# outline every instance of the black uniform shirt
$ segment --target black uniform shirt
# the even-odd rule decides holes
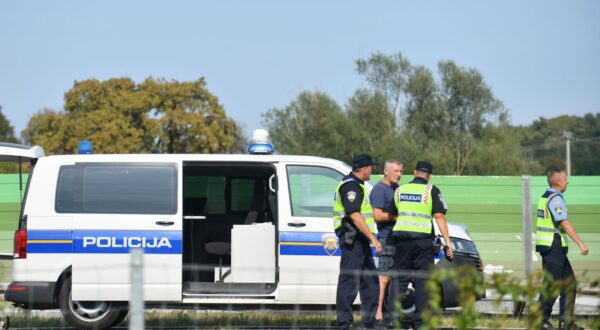
[[[446,214],[447,212],[447,206],[445,202],[442,197],[440,190],[435,186],[433,186],[431,191],[432,201],[432,215],[439,213]],[[415,177],[410,183],[421,184],[428,184],[427,180],[423,178],[419,177]],[[390,213],[397,214],[397,208],[395,204],[396,203],[392,203]]]
[[[340,196],[342,200],[344,207],[346,215],[356,212],[360,212],[364,194],[360,184],[364,184],[364,182],[356,177],[353,173],[351,173],[342,179],[346,180],[350,178],[355,179],[344,184],[340,188]]]

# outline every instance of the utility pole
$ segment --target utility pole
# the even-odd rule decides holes
[[[573,133],[569,131],[564,131],[563,133],[563,137],[566,141],[566,164],[567,176],[571,176],[571,168],[570,149],[570,141],[573,140]]]

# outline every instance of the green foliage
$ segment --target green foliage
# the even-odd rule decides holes
[[[436,82],[431,71],[424,67],[418,66],[414,68],[406,85],[407,102],[405,109],[406,121],[404,128],[408,133],[419,138],[422,142],[421,147],[424,156],[436,164],[437,171],[459,175],[472,172],[473,163],[482,162],[477,159],[478,151],[491,147],[498,149],[511,149],[511,143],[503,139],[486,139],[486,130],[497,128],[505,122],[506,112],[501,102],[496,99],[480,73],[476,70],[459,67],[452,61],[441,61],[438,65],[440,83]],[[505,172],[501,174],[513,174],[517,171],[512,167],[499,169],[495,168],[489,170]],[[517,168],[524,167],[517,163]],[[514,160],[519,163],[519,157]],[[513,154],[517,151],[511,150]]]
[[[262,115],[263,123],[270,133],[274,146],[278,152],[287,154],[310,155],[319,155],[347,161],[351,159],[353,150],[352,141],[346,136],[352,127],[347,116],[339,105],[334,100],[324,93],[317,92],[315,93],[303,92],[289,105],[281,109],[274,108]]]
[[[15,138],[14,133],[14,128],[11,126],[9,121],[2,112],[2,106],[0,106],[0,142],[18,143],[17,142],[19,141]]]
[[[205,80],[202,78],[193,82],[183,82],[148,79],[141,85],[141,89],[150,97],[150,103],[155,115],[158,119],[158,138],[154,152],[179,153],[200,153],[233,152],[237,145],[236,141],[242,138],[235,122],[227,117],[217,98],[207,90]]]
[[[0,142],[17,143],[19,142],[14,135],[14,128],[10,124],[9,120],[6,118],[2,112],[2,106],[0,106]],[[15,163],[4,162],[0,162],[0,173],[14,173],[18,172],[18,165]]]
[[[426,284],[429,295],[429,300],[427,308],[424,312],[422,329],[437,329],[444,323],[441,313],[441,283],[448,279],[459,288],[459,299],[461,311],[455,315],[451,324],[458,329],[470,329],[480,325],[487,317],[476,311],[475,307],[478,293],[483,292],[484,287],[476,270],[471,267],[467,266],[449,270],[442,269],[431,274]],[[497,309],[500,310],[500,305],[507,297],[514,302],[522,302],[525,309],[523,314],[524,320],[521,326],[530,329],[540,329],[542,322],[542,310],[538,300],[538,296],[558,296],[561,290],[572,288],[574,281],[567,280],[561,281],[553,281],[548,273],[538,272],[529,276],[523,281],[505,273],[493,274],[485,286],[497,294],[493,301]],[[493,327],[498,328],[506,328],[508,320],[495,319]],[[591,325],[599,323],[592,320]],[[575,299],[572,296],[566,299]],[[543,277],[548,277],[543,281]]]
[[[600,113],[588,113],[581,117],[577,116],[561,116],[549,119],[540,118],[528,126],[522,126],[514,128],[515,134],[519,135],[525,150],[536,159],[539,160],[541,171],[535,174],[543,174],[543,169],[553,166],[565,166],[566,152],[565,141],[562,134],[566,131],[572,132],[574,138],[571,142],[571,166],[573,175],[600,175]]]
[[[367,59],[356,60],[356,70],[368,83],[368,88],[357,90],[348,100],[343,109],[325,93],[302,92],[289,106],[282,109],[272,109],[263,115],[263,122],[270,132],[276,148],[281,153],[316,155],[349,161],[354,154],[369,153],[377,160],[400,159],[410,168],[417,160],[430,160],[435,166],[436,174],[471,175],[540,175],[550,165],[565,165],[564,146],[555,137],[568,129],[576,138],[572,145],[573,173],[581,175],[600,174],[600,114],[588,114],[583,117],[563,116],[549,120],[541,118],[528,127],[513,127],[508,124],[509,111],[494,94],[481,73],[475,69],[462,67],[450,60],[439,61],[437,68],[437,78],[427,67],[414,65],[400,53],[389,55],[376,52]],[[535,150],[527,146],[536,145]]]
[[[411,74],[412,68],[408,59],[404,57],[400,52],[389,56],[378,52],[371,55],[367,60],[359,58],[356,62],[356,71],[368,81],[374,89],[382,93],[388,101],[388,107],[385,108],[391,113],[393,122],[391,123],[394,128],[397,125],[402,115],[402,97]]]
[[[94,143],[94,153],[191,153],[230,152],[237,148],[241,133],[236,123],[226,115],[216,97],[209,92],[203,79],[192,82],[167,81],[160,79],[147,78],[142,84],[137,84],[129,78],[117,78],[104,81],[92,79],[76,82],[72,88],[65,93],[64,113],[45,109],[33,116],[22,134],[27,143],[41,145],[48,154],[76,153],[80,140],[89,140]]]
[[[352,132],[350,139],[352,142],[352,149],[351,153],[366,152],[371,153],[371,156],[383,163],[388,158],[400,158],[401,149],[399,148],[402,144],[401,137],[395,128],[393,115],[387,109],[388,102],[383,94],[379,92],[372,92],[360,89],[349,100],[347,106],[347,116],[350,122],[356,125],[354,129],[350,128]]]

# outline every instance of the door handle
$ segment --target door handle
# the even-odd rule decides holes
[[[304,223],[288,223],[288,226],[297,227],[303,227],[307,225]]]
[[[169,226],[174,225],[174,221],[156,221],[157,226],[158,225],[165,226]]]

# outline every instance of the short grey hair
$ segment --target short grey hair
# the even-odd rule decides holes
[[[398,160],[387,160],[384,165],[384,169],[387,168],[388,168],[393,164],[403,167],[403,163]]]

